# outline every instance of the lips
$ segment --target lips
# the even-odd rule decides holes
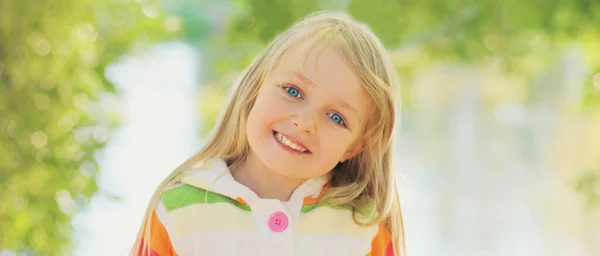
[[[273,131],[273,133],[274,137],[279,144],[283,147],[289,151],[300,154],[307,154],[311,152],[307,148],[302,142],[295,138],[291,136],[275,131]]]

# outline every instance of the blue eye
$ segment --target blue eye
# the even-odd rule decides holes
[[[296,89],[292,87],[286,87],[285,89],[287,93],[293,97],[299,98],[300,94],[299,90]]]
[[[330,113],[329,115],[328,113],[329,118],[335,122],[336,123],[340,125],[345,126],[345,123],[343,119],[340,115],[334,113]]]

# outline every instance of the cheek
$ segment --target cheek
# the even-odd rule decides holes
[[[338,161],[348,149],[350,145],[352,140],[351,136],[344,131],[335,131],[330,129],[326,132],[320,134],[321,138],[321,148],[323,149],[322,153],[327,156],[328,159],[331,159],[331,161]]]
[[[258,109],[263,116],[263,118],[268,120],[275,121],[283,119],[290,116],[292,114],[295,105],[290,100],[286,99],[279,94],[280,93],[272,92],[267,94],[261,104],[260,109]]]
[[[246,127],[249,137],[256,136],[257,132],[262,128],[260,127],[264,124],[265,112],[264,113],[265,106],[264,99],[263,95],[259,94],[248,116]]]
[[[252,129],[262,128],[270,126],[275,122],[283,117],[287,111],[287,105],[282,101],[281,97],[277,97],[271,90],[267,90],[261,92],[258,96],[252,109],[248,119],[248,126],[252,126]]]

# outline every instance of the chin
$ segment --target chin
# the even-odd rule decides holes
[[[294,164],[281,158],[276,159],[271,155],[267,155],[266,159],[264,159],[263,163],[271,170],[283,176],[289,177],[292,178],[299,178],[299,173],[295,170],[298,170],[297,165]],[[290,168],[291,166],[295,166],[295,168]]]

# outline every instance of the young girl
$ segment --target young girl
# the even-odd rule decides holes
[[[391,164],[393,135],[397,112],[397,81],[395,71],[381,43],[367,27],[340,13],[320,12],[307,17],[279,35],[258,58],[253,61],[236,83],[230,100],[214,132],[203,149],[180,166],[163,181],[152,198],[133,250],[134,255],[388,255],[405,255],[404,230],[394,171]]]

